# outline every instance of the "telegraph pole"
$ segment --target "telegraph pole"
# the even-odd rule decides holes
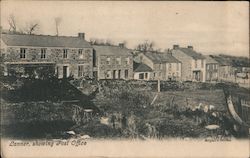
[[[160,91],[160,78],[158,78],[158,94]]]

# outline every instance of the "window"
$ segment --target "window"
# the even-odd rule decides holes
[[[145,79],[148,79],[148,73],[145,73]]]
[[[20,58],[26,58],[26,48],[20,48]]]
[[[118,70],[118,79],[122,78],[121,77],[121,70]]]
[[[144,79],[144,73],[140,73],[139,75],[139,79]]]
[[[78,77],[83,77],[84,75],[84,65],[78,65]]]
[[[153,76],[156,77],[156,73],[154,73]]]
[[[201,63],[201,67],[204,68],[204,60],[202,58]]]
[[[128,65],[129,65],[130,60],[128,56],[125,60],[125,64]]]
[[[207,67],[207,70],[209,70],[209,65],[205,66]]]
[[[68,51],[69,50],[65,49],[63,51],[63,58],[67,58]]]
[[[179,71],[179,63],[176,63],[176,70]]]
[[[119,65],[121,64],[121,58],[119,57],[120,58],[116,58],[116,64]]]
[[[96,67],[97,65],[96,51],[94,49],[93,51],[93,67]]]
[[[195,60],[195,68],[197,68],[197,60]]]
[[[90,54],[91,53],[91,49],[90,51],[89,49],[85,51],[86,54]]]
[[[125,77],[127,80],[128,76],[128,70],[125,70]]]
[[[81,49],[78,50],[79,59],[83,59],[83,50]]]
[[[41,50],[41,59],[45,59],[46,57],[46,50],[47,49],[43,48]]]
[[[110,78],[111,76],[111,71],[109,70],[107,70],[106,75],[107,78]]]
[[[110,58],[107,58],[106,60],[106,64],[109,65],[110,65]]]
[[[169,63],[169,70],[170,72],[172,68],[172,64],[170,63]]]

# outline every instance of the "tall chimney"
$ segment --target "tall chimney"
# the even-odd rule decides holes
[[[179,45],[173,45],[173,49],[178,49],[179,47]]]
[[[82,39],[85,39],[85,33],[78,33],[78,37]]]
[[[188,46],[187,48],[191,49],[192,50],[193,50],[193,46]]]
[[[119,47],[122,48],[124,48],[124,43],[119,43]]]

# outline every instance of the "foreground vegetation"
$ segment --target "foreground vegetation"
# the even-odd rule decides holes
[[[2,131],[4,136],[8,137],[31,138],[64,138],[68,137],[65,131],[73,131],[77,134],[84,135],[88,135],[95,138],[138,138],[142,139],[155,138],[159,139],[172,137],[187,138],[205,138],[212,135],[230,136],[231,135],[237,136],[233,129],[233,122],[227,112],[223,92],[220,85],[193,83],[167,83],[162,85],[162,92],[156,93],[156,82],[147,82],[125,81],[88,81],[80,82],[74,81],[70,83],[65,80],[53,80],[9,80],[1,83],[4,94],[1,99],[3,116]],[[216,124],[221,127],[213,131],[206,129],[206,125]],[[91,112],[86,112],[86,109],[91,109]],[[213,108],[207,109],[211,104]],[[43,94],[43,98],[38,96]],[[80,85],[82,88],[77,89]],[[88,95],[82,94],[87,92]],[[76,102],[71,100],[77,100]]]

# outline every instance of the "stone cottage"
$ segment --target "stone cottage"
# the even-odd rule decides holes
[[[65,78],[71,76],[75,78],[88,77],[92,78],[93,63],[93,49],[91,45],[85,40],[85,33],[79,33],[77,37],[61,36],[39,35],[15,34],[1,34],[1,51],[3,59],[4,65],[4,75],[13,75],[17,70],[19,75],[24,77],[27,76],[34,75],[34,77],[39,77],[40,70],[42,69],[46,72],[52,71],[53,74],[57,75],[58,78]]]
[[[143,52],[137,55],[139,56],[137,57],[140,62],[150,67],[153,71],[154,72],[150,73],[149,79],[152,80],[159,80],[157,79],[164,80],[180,80],[181,76],[181,62],[174,57],[167,53],[155,52]]]
[[[151,74],[153,71],[150,67],[145,64],[141,63],[138,63],[134,62],[134,79],[137,80],[149,80],[150,78],[150,76],[153,76]]]
[[[219,63],[211,57],[209,56],[205,56],[206,58],[206,81],[210,82],[213,81],[218,81],[219,77]]]
[[[181,74],[181,80],[186,81],[196,81],[205,82],[206,78],[206,66],[205,68],[206,62],[206,57],[201,54],[197,52],[193,49],[193,46],[188,46],[187,48],[181,47],[178,46],[180,45],[174,45],[172,49],[170,51],[174,57],[178,59],[182,63]]]
[[[93,66],[94,66],[93,70],[94,70],[93,74],[94,78],[98,79],[133,79],[133,60],[132,51],[126,48],[121,44],[118,46],[96,45],[93,46],[94,50],[93,57]]]

